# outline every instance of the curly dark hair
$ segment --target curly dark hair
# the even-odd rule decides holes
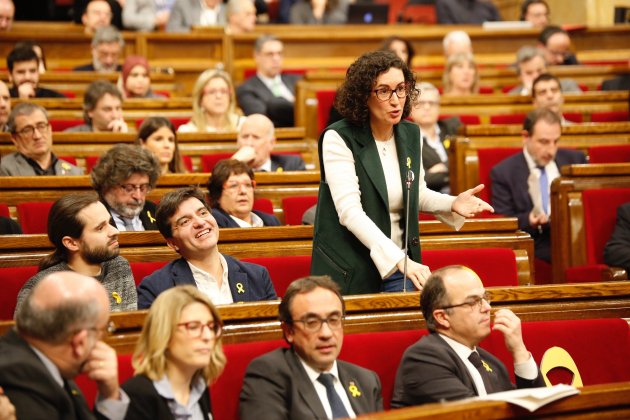
[[[374,51],[363,54],[348,68],[345,80],[337,92],[334,105],[341,115],[352,123],[361,126],[368,123],[370,114],[367,103],[376,83],[378,77],[392,68],[401,69],[410,92],[405,103],[401,120],[410,115],[413,103],[416,99],[418,94],[415,88],[416,79],[414,74],[396,54],[390,51]]]
[[[254,171],[246,163],[233,159],[222,159],[214,167],[212,171],[212,175],[209,180],[208,185],[208,189],[210,202],[213,207],[219,207],[219,201],[223,192],[223,186],[232,175],[239,175],[243,173],[247,174],[251,180],[254,180]]]

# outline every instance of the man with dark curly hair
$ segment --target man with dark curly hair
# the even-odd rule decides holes
[[[101,156],[97,164],[93,169],[91,175],[93,187],[98,193],[102,202],[108,209],[112,216],[111,224],[117,227],[121,231],[133,231],[158,230],[155,221],[155,204],[146,200],[146,196],[155,186],[161,171],[160,164],[152,152],[137,145],[117,144]]]

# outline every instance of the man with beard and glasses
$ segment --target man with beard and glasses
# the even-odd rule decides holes
[[[54,252],[40,260],[39,272],[28,280],[19,292],[15,314],[19,312],[21,305],[32,290],[43,278],[52,273],[62,271],[73,271],[96,279],[107,289],[111,311],[128,311],[137,309],[137,297],[134,279],[128,261],[119,255],[118,230],[110,224],[111,216],[96,194],[91,192],[68,194],[55,202],[50,211],[48,219],[48,238],[55,248]]]
[[[121,231],[134,231],[157,230],[155,215],[156,206],[153,202],[145,200],[147,193],[154,188],[161,172],[160,163],[152,152],[137,145],[118,144],[102,155],[91,173],[93,187],[98,193],[102,202],[112,215],[111,223]]]

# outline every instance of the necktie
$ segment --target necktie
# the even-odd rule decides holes
[[[120,217],[120,218],[123,222],[125,229],[125,231],[135,231],[135,229],[133,225],[132,220],[124,217]]]
[[[337,393],[334,387],[332,374],[326,373],[321,373],[317,380],[325,386],[328,400],[331,407],[333,419],[338,418],[343,418],[348,417],[348,413],[340,397]]]
[[[272,92],[275,97],[279,97],[282,96],[282,92],[281,83],[278,79],[274,79],[273,83],[272,84]]]
[[[474,350],[470,355],[468,359],[475,367],[479,372],[483,381],[486,392],[488,394],[498,391],[493,387],[489,373],[484,366],[479,354]]]
[[[544,213],[548,214],[549,194],[549,187],[548,178],[544,167],[539,166],[540,174],[539,182],[540,182],[541,201]]]

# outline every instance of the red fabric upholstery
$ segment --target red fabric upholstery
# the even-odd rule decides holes
[[[47,229],[48,215],[53,204],[52,200],[51,202],[32,202],[20,203],[16,205],[18,218],[24,234],[28,234],[47,233]]]
[[[593,112],[591,115],[591,122],[619,122],[626,121],[630,120],[630,115],[629,111],[609,111],[605,112]]]
[[[286,225],[301,225],[303,213],[317,203],[317,196],[297,196],[295,197],[286,197],[282,199],[282,206],[284,214],[284,220]]]
[[[479,90],[479,94],[493,94],[494,92],[494,88],[490,86],[480,86]]]
[[[518,274],[515,255],[513,249],[503,248],[473,248],[469,249],[447,250],[422,250],[422,263],[429,266],[432,271],[449,265],[460,264],[468,267],[475,271],[480,277],[485,287],[498,286],[518,286]]]
[[[412,2],[408,2],[398,17],[399,21],[406,23],[415,23],[433,25],[437,23],[435,4],[409,4]],[[391,23],[397,22],[395,21]]]
[[[273,215],[274,213],[273,203],[270,199],[266,198],[256,198],[254,201],[253,205],[253,209],[255,210],[264,212]]]
[[[223,373],[211,387],[210,391],[212,402],[213,414],[214,420],[232,420],[238,418],[238,409],[239,397],[242,386],[245,371],[251,360],[263,354],[267,353],[280,347],[287,346],[285,340],[274,340],[270,341],[263,341],[224,345],[224,351],[227,358],[227,363]],[[264,413],[261,413],[261,419],[264,418]]]
[[[583,115],[580,113],[576,113],[572,112],[574,113],[563,113],[564,118],[569,121],[576,123],[582,123],[583,121]]]
[[[583,191],[582,196],[584,214],[587,258],[588,264],[604,263],[603,258],[603,250],[613,231],[616,220],[616,210],[618,206],[626,202],[630,201],[630,189],[616,188],[614,189],[596,189]],[[606,202],[606,206],[601,204]]]
[[[211,172],[216,164],[221,160],[228,159],[234,154],[226,152],[224,153],[219,153],[207,154],[201,155],[201,160],[202,172],[206,173],[207,172]]]
[[[490,172],[493,167],[508,157],[521,151],[523,148],[513,147],[508,147],[504,148],[481,148],[477,150],[478,159],[479,183],[485,185],[485,188],[477,196],[489,203],[491,202],[491,185]]]
[[[0,204],[0,216],[6,217],[10,217],[10,212],[9,207],[5,204]]]
[[[193,162],[191,156],[187,155],[181,155],[183,163],[185,167],[189,172],[193,172]]]
[[[625,163],[630,162],[630,144],[625,144],[621,145],[595,146],[588,148],[589,163]]]
[[[91,380],[85,374],[81,374],[75,378],[76,384],[81,390],[90,408],[93,408],[97,393],[97,387],[95,382]],[[118,374],[119,383],[122,384],[129,379],[134,376],[134,370],[131,363],[132,359],[132,354],[118,354]]]
[[[87,173],[91,173],[91,171],[96,164],[97,164],[99,159],[100,159],[100,156],[88,156],[85,158],[86,166],[86,171]]]
[[[77,161],[75,157],[73,156],[59,156],[58,158],[72,164],[73,165],[77,166]]]
[[[0,294],[0,320],[9,320],[13,319],[13,315],[16,307],[17,296],[22,287],[32,276],[36,274],[38,270],[38,266],[19,266],[17,267],[0,267],[0,279],[2,279],[2,291]]]
[[[523,341],[539,365],[544,352],[551,347],[558,346],[566,350],[576,363],[584,385],[592,385],[605,383],[626,381],[630,380],[630,334],[628,323],[622,319],[614,318],[610,319],[594,319],[530,322],[522,323]],[[513,378],[513,361],[505,347],[503,336],[497,331],[493,331],[490,337],[482,342],[481,346],[500,358],[508,368]]]
[[[490,115],[490,124],[504,125],[511,124],[523,124],[526,115],[523,113],[517,113],[513,114]]]
[[[333,106],[334,99],[336,94],[336,90],[316,90],[317,106],[317,111],[318,133],[320,133],[326,128],[329,117],[330,112]]]
[[[550,263],[546,261],[539,258],[534,258],[535,278],[535,284],[549,284],[553,282],[553,276],[552,267]]]
[[[565,271],[565,283],[572,283],[596,282],[603,278],[605,274],[604,273],[608,268],[608,266],[604,264],[589,264],[572,267],[568,267]]]
[[[151,274],[155,271],[161,268],[170,261],[153,261],[151,262],[130,262],[130,266],[132,271],[136,286],[138,286],[143,279],[147,276]]]
[[[58,132],[63,131],[68,128],[84,124],[84,119],[50,119],[49,122],[54,132]]]
[[[461,122],[465,125],[477,125],[481,124],[481,121],[479,116],[474,114],[460,114],[456,115],[452,114],[443,114],[439,116],[439,119],[445,119],[456,116],[460,118]]]
[[[283,296],[291,282],[299,278],[310,275],[311,255],[306,256],[292,256],[264,257],[244,258],[243,261],[249,262],[261,265],[267,268],[270,274],[276,293],[279,297]]]

